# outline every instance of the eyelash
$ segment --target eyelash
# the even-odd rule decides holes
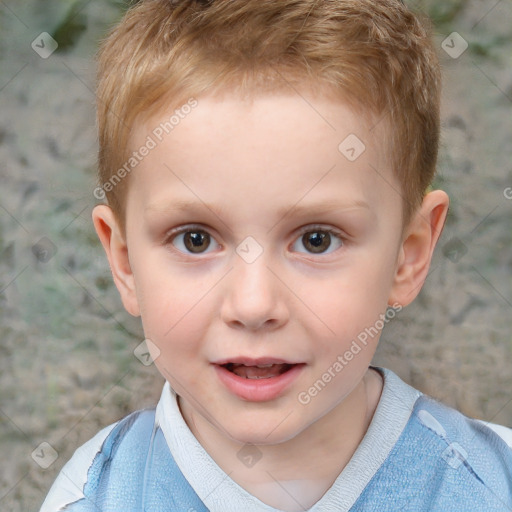
[[[346,241],[346,237],[344,237],[342,233],[331,228],[320,226],[322,225],[309,225],[300,229],[295,241],[302,237],[305,233],[318,232],[327,233],[333,237],[338,239],[341,243],[341,247],[345,246]],[[320,255],[325,254],[331,254],[329,253],[320,253]],[[336,249],[332,252],[334,252],[338,249]],[[311,254],[315,253],[308,253]]]
[[[313,224],[301,228],[294,241],[295,242],[306,233],[317,232],[327,233],[336,238],[341,242],[341,248],[345,245],[347,241],[346,237],[340,232],[331,228]],[[192,224],[177,228],[169,232],[165,239],[165,245],[172,244],[172,241],[179,235],[183,233],[198,231],[208,233],[211,238],[215,238],[208,232],[208,230],[199,225]],[[185,253],[178,249],[176,249],[179,253],[189,255],[195,254],[189,252]],[[332,253],[318,253],[319,256]],[[307,254],[314,255],[316,254],[307,252],[301,254]],[[334,252],[340,248],[333,250]]]

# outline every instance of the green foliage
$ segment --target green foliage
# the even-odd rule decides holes
[[[438,26],[450,23],[462,12],[469,0],[421,0],[418,4],[423,11],[426,12],[433,21],[436,26]]]
[[[496,50],[504,46],[509,45],[512,38],[512,32],[508,35],[501,35],[482,37],[478,40],[474,39],[469,42],[469,50],[475,55],[481,57],[492,58],[499,61]]]
[[[72,5],[72,6],[67,13],[54,30],[52,35],[59,45],[58,51],[65,52],[72,48],[76,44],[80,37],[87,29],[87,18],[83,10],[88,0],[80,0]]]
[[[20,18],[25,19],[32,19],[32,23],[40,29],[49,32],[58,43],[57,52],[68,53],[74,50],[79,44],[82,39],[87,38],[93,44],[100,37],[121,17],[126,10],[137,2],[126,0],[45,0],[44,3],[36,0],[27,0],[17,11]],[[87,48],[92,48],[88,41]]]

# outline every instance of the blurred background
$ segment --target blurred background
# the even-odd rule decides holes
[[[96,141],[94,110],[94,55],[99,41],[128,7],[128,2],[103,0],[0,0],[0,451],[3,460],[0,475],[0,511],[37,511],[55,477],[74,450],[101,429],[136,409],[156,405],[164,380],[137,349],[144,338],[140,323],[124,311],[90,218],[94,204]],[[473,417],[512,426],[512,51],[512,2],[508,0],[427,0],[406,2],[430,15],[435,23],[437,45],[444,73],[442,146],[436,183],[451,196],[451,211],[428,278],[419,298],[385,328],[374,364],[389,367],[410,384]]]

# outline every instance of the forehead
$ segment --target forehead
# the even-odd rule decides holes
[[[305,90],[300,92],[276,93],[242,98],[233,94],[198,97],[194,108],[174,107],[158,113],[144,123],[136,125],[131,142],[131,148],[140,148],[151,138],[153,147],[142,160],[130,177],[128,200],[145,209],[164,209],[167,203],[211,203],[227,210],[231,207],[255,220],[250,207],[252,201],[259,209],[265,204],[267,209],[283,209],[292,202],[324,202],[328,204],[379,204],[391,197],[396,204],[397,187],[387,161],[381,126],[372,127],[370,121],[347,103],[333,97]],[[385,187],[388,194],[382,194]]]

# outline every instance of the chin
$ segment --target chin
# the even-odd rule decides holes
[[[286,414],[280,415],[279,419],[263,421],[254,419],[249,422],[244,422],[237,424],[226,425],[224,433],[226,433],[235,441],[239,443],[246,444],[260,445],[260,446],[281,444],[290,440],[297,436],[303,430],[297,425],[287,424],[282,418],[286,418]]]

